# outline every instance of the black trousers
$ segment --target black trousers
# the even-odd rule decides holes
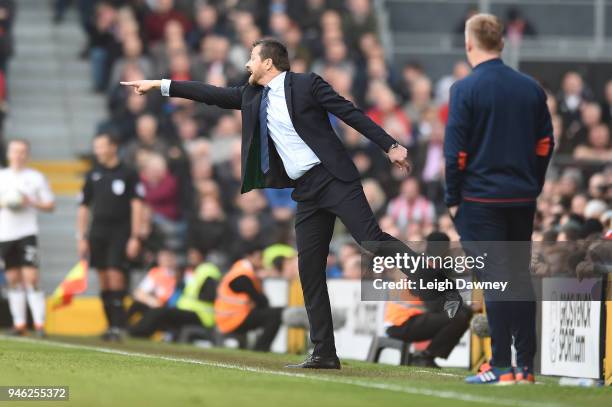
[[[141,302],[140,301],[134,300],[129,308],[126,313],[126,317],[128,320],[134,315],[137,313],[140,313],[144,315],[147,311],[151,310],[151,307]]]
[[[366,199],[359,179],[349,182],[341,181],[328,172],[323,165],[317,165],[297,180],[292,196],[297,203],[297,209],[295,225],[299,272],[306,308],[310,324],[310,337],[314,347],[313,355],[326,356],[336,355],[331,310],[327,288],[325,271],[330,242],[333,234],[334,224],[337,216],[341,220],[358,243],[367,242],[399,241],[381,230]],[[413,253],[408,247],[402,244],[403,250]]]
[[[517,352],[517,366],[532,366],[537,347],[536,338],[536,302],[522,299],[527,296],[519,295],[517,300],[508,299],[501,301],[496,296],[490,297],[485,290],[485,301],[488,321],[491,337],[492,357],[491,364],[498,367],[511,367],[511,346],[513,342]],[[512,207],[498,207],[465,201],[460,204],[454,221],[462,241],[503,242],[521,241],[530,242],[534,223],[535,205]],[[491,276],[499,275],[499,281],[519,278],[524,282],[520,288],[529,289],[523,286],[532,284],[529,277],[530,257],[530,246],[527,244],[509,253],[490,253],[486,272]],[[526,277],[508,275],[508,266],[508,256],[512,256],[513,267],[509,268],[510,273],[523,273]],[[504,248],[504,244],[492,248],[498,251]]]
[[[182,327],[188,325],[201,325],[201,321],[195,312],[187,311],[174,308],[167,308],[153,308],[146,311],[141,320],[134,325],[128,328],[129,335],[137,337],[149,337],[158,330],[169,331],[177,331]]]
[[[412,342],[418,341],[431,340],[426,350],[435,357],[447,358],[468,328],[472,314],[472,310],[464,306],[459,309],[454,318],[450,319],[445,312],[427,312],[413,317],[400,326],[391,326],[387,328],[387,333],[390,337]]]
[[[257,339],[254,350],[259,351],[269,351],[272,343],[276,336],[281,324],[283,308],[281,307],[271,307],[269,308],[256,308],[251,311],[243,322],[233,331],[237,333],[245,333],[254,329],[263,328],[263,332]]]

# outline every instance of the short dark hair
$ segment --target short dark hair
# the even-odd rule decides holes
[[[95,140],[99,138],[107,138],[108,142],[118,147],[119,143],[118,139],[115,135],[108,132],[101,132],[96,134],[95,133],[94,140]]]
[[[273,65],[280,71],[290,71],[290,65],[288,53],[286,46],[281,42],[273,38],[263,38],[254,42],[252,48],[261,45],[260,52],[260,57],[262,61],[266,59],[272,59]]]

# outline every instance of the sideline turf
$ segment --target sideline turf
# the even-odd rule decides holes
[[[589,388],[559,387],[553,378],[544,378],[544,384],[531,386],[489,387],[464,385],[462,381],[467,372],[460,369],[444,369],[450,376],[441,376],[432,370],[371,364],[346,360],[342,371],[315,372],[308,371],[300,377],[278,375],[270,373],[291,374],[295,372],[281,368],[285,362],[300,360],[300,357],[222,349],[202,349],[190,346],[131,340],[112,346],[93,338],[51,338],[52,341],[88,346],[109,348],[121,351],[241,366],[265,371],[247,371],[168,360],[104,353],[93,350],[58,347],[43,341],[15,341],[0,337],[0,385],[70,385],[70,402],[36,402],[35,405],[116,406],[313,406],[317,407],[330,406],[448,406],[509,405],[541,407],[546,405],[579,406],[600,406],[612,404],[612,390],[608,388]],[[28,405],[33,403],[0,402],[9,406]],[[476,399],[472,401],[452,399],[456,396]],[[443,392],[448,398],[441,398],[430,395]],[[427,394],[407,394],[402,389],[407,391]],[[392,388],[368,388],[363,385]],[[312,379],[321,376],[325,381]],[[361,385],[346,383],[352,381]]]

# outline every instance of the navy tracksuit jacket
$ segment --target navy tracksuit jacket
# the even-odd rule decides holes
[[[459,205],[454,221],[462,241],[531,241],[536,200],[542,189],[546,171],[554,146],[551,120],[546,103],[546,96],[543,90],[533,79],[510,68],[499,59],[492,59],[477,65],[472,73],[452,86],[444,147],[446,166],[446,187],[445,202],[449,207]],[[530,300],[498,301],[495,293],[484,292],[492,344],[492,366],[509,367],[511,363],[511,343],[517,348],[517,366],[532,366],[536,350],[535,302]],[[485,270],[478,275],[479,279],[492,281],[505,279],[504,247],[509,245],[489,245],[489,251],[498,250],[499,254],[489,253]],[[512,253],[514,264],[519,267],[508,271],[529,279],[530,249],[527,243],[524,248]]]
[[[446,164],[446,192],[445,199],[447,206],[457,205],[463,200],[502,206],[534,203],[542,188],[546,169],[552,153],[554,143],[550,116],[547,107],[545,93],[535,80],[506,66],[499,58],[480,63],[470,75],[454,84],[451,89],[448,124],[446,130],[444,149]]]

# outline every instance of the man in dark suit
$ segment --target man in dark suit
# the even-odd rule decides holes
[[[314,345],[313,354],[301,364],[288,367],[340,369],[340,363],[336,355],[330,306],[326,283],[325,266],[336,217],[340,218],[357,242],[369,242],[398,241],[381,230],[366,200],[357,170],[341,142],[334,132],[328,117],[329,112],[342,120],[377,144],[394,164],[408,170],[407,150],[351,103],[340,95],[321,77],[313,73],[300,74],[289,72],[289,61],[285,45],[273,39],[262,39],[255,43],[246,67],[250,74],[248,84],[238,87],[221,88],[197,82],[143,81],[125,83],[141,95],[152,89],[160,89],[165,96],[181,97],[230,109],[240,109],[242,113],[242,193],[257,188],[278,188],[295,187],[291,197],[298,202],[295,225],[297,246],[299,254],[299,273],[311,329],[311,339]]]
[[[509,278],[513,283],[518,277],[524,283],[514,287],[513,298],[502,298],[489,290],[484,293],[491,336],[492,350],[490,369],[466,379],[468,383],[486,384],[490,383],[511,384],[517,381],[533,384],[533,361],[536,349],[535,303],[529,293],[530,243],[518,245],[512,241],[531,242],[536,200],[543,187],[546,170],[553,151],[553,136],[551,120],[544,91],[535,80],[506,66],[499,57],[503,48],[503,26],[495,16],[479,13],[466,22],[466,52],[474,72],[452,86],[445,140],[446,190],[445,200],[462,241],[506,242],[501,244],[486,244],[500,256],[489,253],[486,267],[478,279],[503,281]],[[517,349],[517,368],[516,375],[511,366],[511,343]],[[484,243],[476,245],[465,243],[463,245],[483,247]]]

